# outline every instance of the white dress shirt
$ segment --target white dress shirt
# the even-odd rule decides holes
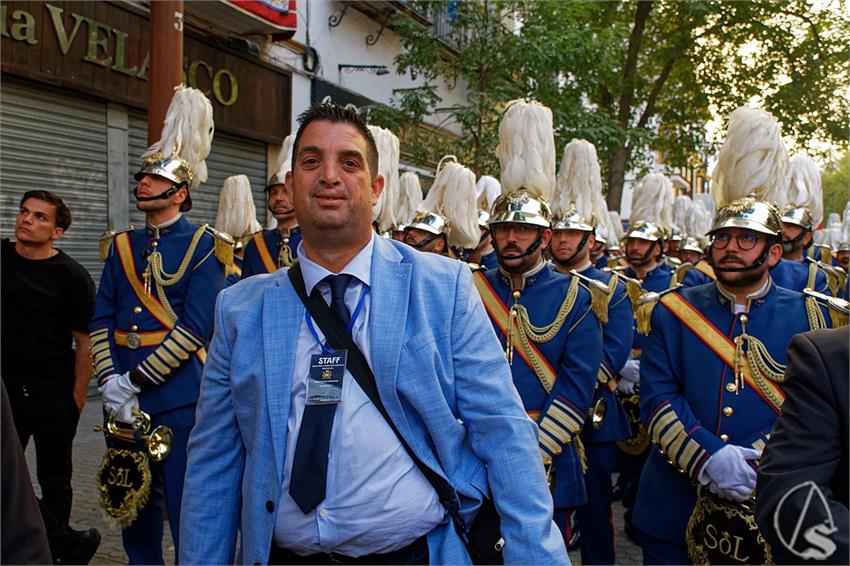
[[[337,407],[331,434],[325,499],[311,512],[304,514],[289,494],[290,476],[305,404],[307,380],[311,356],[321,352],[321,346],[308,328],[305,317],[301,322],[296,348],[297,357],[294,367],[283,484],[276,517],[274,540],[276,545],[302,555],[334,552],[352,557],[389,552],[402,548],[430,531],[444,520],[445,511],[431,485],[414,463],[392,430],[347,369],[344,374],[342,401]],[[345,303],[352,315],[365,287],[370,286],[370,274],[375,234],[369,242],[340,272],[354,276],[345,293]],[[330,286],[323,279],[332,273],[310,260],[300,245],[298,255],[308,296],[317,285],[326,302],[330,303]],[[352,329],[352,337],[371,366],[369,320],[371,297],[370,292]],[[325,340],[315,321],[314,327],[320,339]]]

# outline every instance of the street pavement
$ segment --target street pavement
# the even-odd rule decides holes
[[[71,518],[71,526],[77,529],[98,528],[102,535],[102,542],[91,563],[97,565],[127,564],[127,557],[123,549],[120,531],[108,527],[101,510],[95,482],[95,477],[105,450],[105,446],[102,434],[93,432],[94,426],[99,425],[101,420],[101,401],[98,396],[88,400],[80,419],[74,444],[74,464],[73,483],[74,497]],[[623,507],[617,502],[614,507],[615,540],[617,555],[617,563],[622,564],[639,564],[643,561],[640,549],[629,540],[623,532]],[[169,531],[166,527],[163,545],[166,563],[170,565],[175,563],[174,550]],[[30,442],[26,455],[36,493],[40,494],[35,475],[34,443]],[[580,564],[579,552],[574,552],[569,554],[573,564]]]

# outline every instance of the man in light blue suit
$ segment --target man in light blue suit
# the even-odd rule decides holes
[[[219,294],[215,315],[215,332],[208,356],[189,453],[182,512],[180,562],[230,565],[236,556],[237,529],[241,534],[240,563],[326,563],[331,562],[469,564],[469,554],[433,488],[347,369],[343,374],[335,404],[314,404],[312,376],[326,344],[295,291],[285,270],[244,280]],[[491,496],[500,515],[505,563],[569,564],[563,541],[552,520],[552,506],[537,445],[537,428],[524,412],[509,369],[465,265],[373,235],[370,212],[384,186],[377,173],[377,151],[371,134],[355,113],[335,105],[321,105],[302,114],[287,183],[293,182],[295,210],[304,234],[298,257],[307,292],[319,291],[367,359],[387,413],[417,458],[455,487],[464,521],[471,523],[483,498]]]

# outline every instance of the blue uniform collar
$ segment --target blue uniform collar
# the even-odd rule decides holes
[[[539,275],[547,271],[547,265],[541,256],[538,264],[536,266],[522,274],[522,284],[519,288],[513,290],[522,290],[529,286],[533,285]],[[502,278],[509,288],[512,286],[511,274],[507,273],[499,264],[499,271]]]
[[[154,238],[158,238],[173,232],[181,231],[184,227],[188,226],[188,222],[182,214],[178,212],[178,213],[173,219],[156,226],[150,224],[146,224],[146,230],[148,235]]]
[[[639,278],[636,271],[630,267],[626,269],[627,274],[628,276],[641,281],[646,281],[652,279],[652,278],[665,273],[664,263],[660,261],[652,270],[648,271],[643,279]]]
[[[750,312],[752,308],[760,306],[768,299],[774,288],[772,278],[768,275],[768,280],[762,288],[751,294],[747,297],[746,312]],[[727,290],[723,288],[721,283],[715,281],[715,287],[717,290],[717,297],[719,302],[723,305],[729,308],[730,312],[735,313],[735,296]]]

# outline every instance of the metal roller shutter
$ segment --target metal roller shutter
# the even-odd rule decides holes
[[[243,173],[248,176],[251,183],[258,220],[261,225],[265,225],[265,199],[264,190],[266,179],[266,161],[267,149],[265,143],[250,140],[218,131],[214,135],[210,156],[206,160],[208,171],[208,181],[192,191],[193,208],[186,215],[189,220],[198,225],[206,223],[213,225],[217,214],[219,194],[225,178]],[[147,133],[146,114],[137,110],[130,110],[128,116],[129,134],[128,132],[129,169],[131,176],[129,187],[136,186],[132,176],[141,166],[141,155],[147,147],[146,139]],[[138,226],[144,222],[143,215],[136,208],[131,195],[130,221]]]
[[[72,225],[66,234],[57,242],[57,246],[85,266],[97,283],[101,270],[98,254],[98,238],[107,223],[107,206],[106,103],[76,95],[70,96],[52,88],[14,81],[4,77],[0,93],[0,189],[0,235],[14,239],[14,222],[22,195],[28,190],[43,189],[57,192],[72,211]]]

